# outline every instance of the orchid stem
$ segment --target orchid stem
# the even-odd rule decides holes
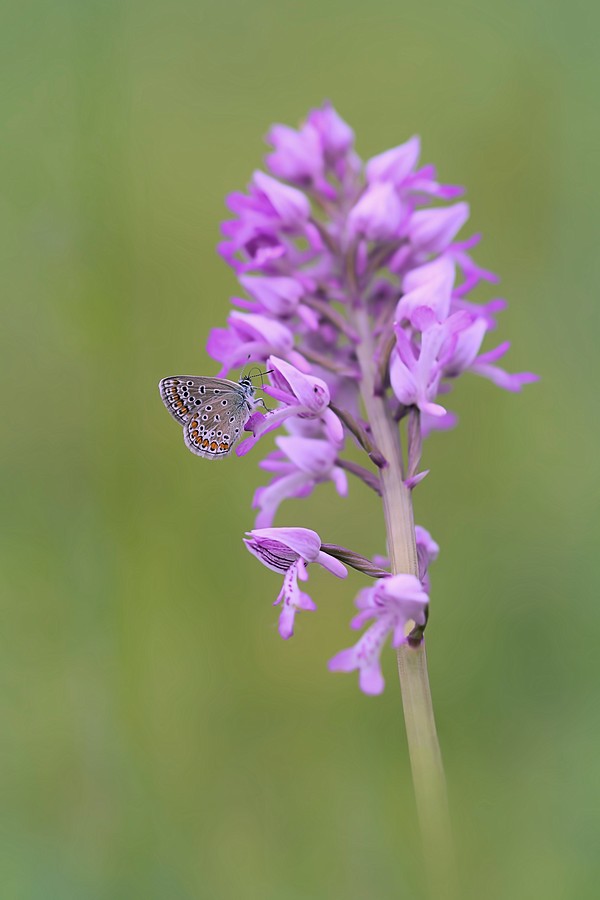
[[[424,638],[419,641],[405,644],[397,650],[398,666],[407,737],[418,817],[421,831],[426,873],[431,900],[453,900],[457,896],[453,849],[444,772],[436,729],[428,676]],[[361,338],[357,353],[362,372],[362,397],[375,442],[389,464],[379,472],[392,574],[406,573],[418,576],[418,569],[411,493],[404,483],[404,471],[398,427],[389,413],[384,398],[375,394],[374,339],[366,310],[358,308],[354,310],[353,323]]]

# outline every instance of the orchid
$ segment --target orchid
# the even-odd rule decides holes
[[[316,532],[303,528],[263,528],[250,531],[244,540],[247,548],[254,555],[267,567],[274,571],[284,573],[283,585],[273,605],[283,604],[279,620],[279,633],[286,640],[293,634],[295,616],[298,610],[315,610],[316,606],[310,597],[299,589],[298,580],[306,581],[308,577],[307,565],[312,562],[316,562],[336,576],[342,578],[346,577],[347,569],[339,560],[321,549],[321,540]]]
[[[246,429],[253,432],[253,437],[245,440],[238,448],[238,455],[243,455],[251,449],[259,438],[278,427],[287,419],[291,417],[320,420],[327,438],[335,445],[341,445],[343,441],[343,428],[341,422],[330,407],[330,395],[327,383],[322,379],[302,373],[292,365],[274,356],[269,356],[268,363],[272,376],[272,385],[265,388],[265,392],[283,404],[277,410],[266,416],[256,412],[247,422]]]
[[[259,465],[272,479],[255,491],[256,526],[243,540],[249,552],[283,579],[274,604],[280,606],[279,633],[285,640],[292,637],[298,612],[316,610],[314,600],[300,588],[313,563],[344,579],[348,565],[374,581],[358,593],[353,629],[367,628],[355,645],[334,654],[329,663],[330,671],[358,671],[360,689],[371,696],[384,690],[383,649],[389,637],[397,656],[421,822],[435,824],[444,806],[442,768],[429,691],[425,650],[431,591],[429,569],[440,549],[427,530],[413,523],[413,496],[428,471],[420,466],[430,435],[452,429],[458,421],[448,402],[460,376],[468,372],[485,377],[506,391],[517,392],[538,377],[530,372],[509,373],[497,364],[511,346],[504,340],[491,349],[484,345],[507,302],[498,296],[475,301],[470,293],[497,284],[498,276],[472,259],[481,235],[460,235],[471,213],[460,186],[440,182],[435,166],[421,161],[421,140],[416,136],[363,162],[355,149],[354,133],[329,102],[311,111],[298,129],[276,123],[268,133],[267,171],[255,171],[245,192],[232,193],[226,202],[234,217],[225,222],[219,252],[240,283],[225,327],[211,330],[207,351],[220,364],[219,376],[254,362],[264,367],[264,409],[253,408],[244,425],[246,436],[235,451],[241,457],[261,444],[267,451]],[[274,526],[283,508],[331,482],[343,502],[349,491],[349,478],[361,479],[381,500],[387,535],[387,556],[366,557],[356,550],[323,541],[313,529]],[[361,464],[345,452],[353,441],[364,455]],[[281,428],[273,451],[269,436]]]
[[[408,623],[425,626],[428,596],[417,577],[400,574],[378,580],[373,587],[363,589],[356,599],[356,605],[360,612],[352,622],[352,628],[361,628],[370,618],[375,620],[356,645],[337,654],[329,663],[330,670],[347,672],[358,668],[360,672],[360,687],[366,694],[380,694],[384,687],[384,679],[381,672],[380,657],[383,646],[388,634],[392,634],[392,646],[396,648],[408,640],[410,632],[406,627]]]
[[[316,608],[298,586],[310,561],[342,560],[379,581],[359,596],[364,612],[355,622],[376,619],[355,648],[335,657],[330,669],[360,668],[362,689],[373,694],[383,686],[378,657],[388,632],[396,648],[408,639],[402,630],[409,620],[413,623],[411,646],[423,641],[429,598],[429,566],[439,549],[425,528],[412,526],[412,493],[428,472],[419,468],[424,440],[433,432],[454,428],[456,417],[445,400],[460,374],[471,371],[514,393],[537,377],[529,372],[510,374],[496,364],[509,348],[507,341],[482,352],[482,345],[506,304],[499,297],[479,304],[468,297],[474,287],[498,282],[497,275],[474,262],[471,253],[481,236],[457,239],[469,216],[469,205],[459,198],[464,189],[439,182],[435,166],[420,163],[421,143],[416,135],[362,163],[354,147],[354,133],[329,102],[311,111],[299,130],[279,123],[268,132],[267,172],[255,171],[246,192],[231,194],[227,203],[235,218],[225,223],[219,252],[236,273],[243,295],[234,296],[226,327],[213,329],[206,348],[221,365],[220,376],[251,361],[266,366],[268,380],[262,390],[275,407],[255,410],[244,425],[247,435],[235,451],[242,457],[274,431],[285,429],[260,465],[273,479],[255,491],[256,527],[245,544],[265,565],[284,573],[280,632],[290,638],[296,610]],[[342,498],[348,494],[348,476],[359,478],[384,499],[392,573],[376,566],[357,552],[336,545],[322,545],[314,531],[272,528],[283,504],[310,495],[319,485],[331,481]],[[367,454],[365,467],[343,456],[346,437],[354,440]],[[406,422],[405,459],[398,451],[397,423]],[[401,507],[390,509],[390,494]]]
[[[278,353],[287,357],[301,367],[308,367],[303,358],[294,348],[294,334],[284,323],[258,313],[241,313],[234,310],[229,317],[229,327],[225,329],[213,329],[207,344],[207,351],[213,358],[223,364],[219,374],[224,375],[233,367],[239,367],[248,361],[265,362],[271,353]]]

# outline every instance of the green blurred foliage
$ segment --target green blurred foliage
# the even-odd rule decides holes
[[[431,439],[425,453],[431,475],[416,493],[416,519],[430,528],[443,550],[433,573],[433,608],[428,642],[433,694],[447,771],[465,899],[597,898],[600,723],[597,698],[598,592],[598,275],[598,7],[578,0],[371,2],[152,0],[24,0],[2,7],[1,255],[5,306],[2,358],[10,387],[2,435],[2,823],[0,895],[8,900],[229,900],[422,899],[424,883],[393,653],[386,660],[387,691],[380,699],[360,696],[354,676],[328,675],[325,661],[352,638],[347,626],[358,576],[342,584],[317,571],[311,577],[319,613],[302,617],[294,640],[279,641],[272,606],[279,582],[241,548],[241,532],[252,525],[251,497],[261,478],[256,455],[210,467],[187,452],[155,389],[159,376],[215,370],[203,349],[208,328],[223,323],[236,282],[214,250],[226,192],[243,187],[264,153],[261,138],[272,121],[295,122],[327,96],[357,130],[359,151],[366,157],[419,133],[443,180],[468,185],[473,228],[486,232],[477,259],[503,275],[502,293],[511,301],[499,334],[513,339],[509,367],[539,371],[543,381],[515,397],[466,377],[453,398],[462,427]],[[327,539],[371,553],[384,550],[379,503],[359,484],[344,503],[326,487],[309,501],[282,509],[279,523],[313,526]]]

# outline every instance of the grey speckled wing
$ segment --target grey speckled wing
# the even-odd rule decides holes
[[[242,435],[244,426],[255,406],[254,390],[250,379],[243,378],[239,383],[220,378],[181,375],[162,379],[158,386],[163,402],[171,414],[183,427],[185,444],[192,453],[207,459],[219,459],[228,455]]]

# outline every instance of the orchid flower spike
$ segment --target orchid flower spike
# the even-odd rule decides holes
[[[439,548],[426,529],[412,524],[412,498],[429,470],[420,465],[431,435],[455,427],[450,393],[467,372],[480,376],[513,393],[538,377],[529,372],[509,373],[498,364],[511,345],[506,341],[485,344],[507,303],[494,295],[478,303],[470,293],[496,284],[499,277],[472,259],[481,235],[460,235],[471,213],[460,186],[440,182],[435,166],[424,160],[420,138],[413,136],[363,162],[355,149],[355,133],[328,101],[310,112],[298,129],[277,123],[267,132],[266,171],[254,171],[246,190],[231,194],[226,202],[232,215],[224,224],[219,252],[236,275],[239,286],[224,326],[211,331],[206,348],[219,367],[219,379],[253,362],[265,367],[269,381],[260,386],[269,402],[262,410],[246,400],[259,385],[233,386],[231,395],[245,436],[235,451],[241,457],[260,443],[266,449],[259,467],[268,473],[269,482],[255,490],[256,528],[245,536],[246,547],[262,564],[284,576],[275,604],[280,605],[279,632],[286,639],[292,635],[297,611],[316,609],[313,600],[300,587],[312,562],[343,578],[348,564],[376,582],[359,593],[354,628],[371,623],[356,645],[335,655],[328,666],[335,671],[358,670],[361,690],[372,695],[384,689],[379,658],[388,635],[393,647],[421,642],[428,619],[431,565]],[[336,544],[323,544],[316,531],[298,527],[274,527],[282,505],[321,490],[343,505],[349,492],[349,480],[382,500],[390,542],[402,526],[401,548],[389,546],[395,566],[391,573],[359,551]],[[209,403],[204,412],[207,421],[213,412]]]

